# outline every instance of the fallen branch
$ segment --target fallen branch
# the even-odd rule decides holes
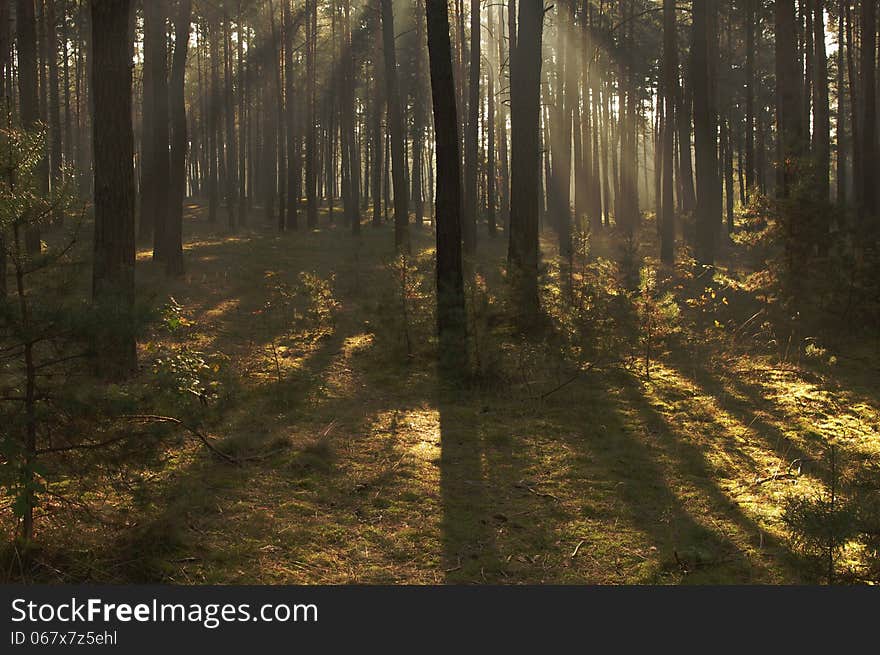
[[[593,362],[576,372],[570,377],[550,390],[532,399],[539,400],[543,400],[566,387],[578,379],[582,375],[591,371],[599,366],[599,362]],[[608,365],[617,363],[621,360],[616,360],[608,363]]]
[[[783,473],[776,473],[770,476],[763,478],[756,478],[755,485],[757,486],[768,482],[780,480],[796,479],[801,476],[803,460],[801,459],[795,459],[788,466],[787,472]],[[796,466],[796,471],[792,473],[792,469]]]
[[[573,551],[570,556],[571,559],[574,559],[577,555],[580,549],[584,544],[586,540],[581,540],[577,545]]]
[[[177,425],[187,431],[194,436],[208,449],[219,458],[229,463],[237,465],[241,465],[241,461],[217,448],[209,441],[205,434],[193,427],[188,425],[179,419],[172,417],[157,415],[146,415],[125,415],[118,417],[121,419],[137,421],[164,423],[169,423]]]
[[[457,565],[453,567],[444,570],[445,573],[449,573],[457,571],[462,569],[462,564],[460,556],[458,557],[457,558]]]
[[[746,327],[753,321],[760,316],[766,312],[763,308],[754,314],[743,323],[739,327],[734,330],[733,334],[736,335]]]
[[[552,494],[544,492],[541,492],[530,486],[523,481],[522,481],[514,486],[526,489],[531,493],[537,496],[549,498],[554,500],[557,502],[562,503],[562,500],[556,496]]]

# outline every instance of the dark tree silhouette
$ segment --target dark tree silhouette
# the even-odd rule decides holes
[[[92,299],[105,316],[106,333],[96,344],[96,361],[99,374],[113,378],[129,376],[136,368],[136,347],[131,322],[134,300],[135,229],[134,222],[135,191],[133,165],[132,94],[130,8],[130,0],[91,0],[93,110],[95,239]]]

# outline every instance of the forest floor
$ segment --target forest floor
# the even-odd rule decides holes
[[[39,578],[55,581],[290,584],[325,583],[794,583],[807,579],[780,518],[786,497],[822,492],[822,481],[811,470],[832,441],[849,453],[880,453],[880,379],[858,359],[811,365],[754,348],[702,343],[658,355],[647,374],[637,357],[624,364],[569,369],[542,356],[503,331],[485,348],[500,348],[525,362],[521,372],[450,390],[437,379],[431,340],[433,318],[420,309],[431,283],[432,230],[412,227],[415,269],[405,274],[392,264],[391,229],[365,226],[358,241],[342,225],[280,235],[267,228],[230,236],[208,224],[200,207],[188,208],[185,277],[169,282],[141,250],[137,278],[145,296],[158,305],[174,298],[174,330],[154,329],[140,347],[146,381],[157,353],[173,348],[202,355],[219,375],[217,397],[188,409],[216,448],[239,460],[235,466],[197,445],[176,447],[134,504],[99,496],[81,498],[107,520],[72,524],[46,518],[42,534],[45,567]],[[504,238],[482,240],[475,272],[484,275],[490,301],[504,260]]]

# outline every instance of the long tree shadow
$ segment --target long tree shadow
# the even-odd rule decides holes
[[[631,384],[626,386],[628,399],[652,428],[655,436],[661,439],[665,450],[674,457],[680,469],[694,487],[704,494],[710,510],[717,516],[722,517],[744,537],[746,546],[762,557],[770,557],[769,566],[774,566],[784,573],[786,580],[799,580],[804,572],[803,564],[789,546],[768,532],[742,510],[739,504],[718,485],[719,471],[710,463],[706,449],[731,450],[731,443],[724,433],[725,427],[715,422],[706,425],[698,442],[693,435],[686,435],[659,412],[638,388],[638,381],[633,379]],[[704,371],[702,378],[708,389],[695,384],[696,388],[710,395],[718,405],[741,423],[763,434],[765,448],[775,452],[780,458],[805,456],[801,451],[784,441],[782,432],[774,426],[766,425],[724,389],[710,373]],[[692,382],[692,378],[678,372],[683,379]],[[742,456],[740,452],[731,452],[731,456]],[[751,400],[759,404],[760,396]]]
[[[332,476],[335,470],[328,462],[334,455],[325,440],[307,438],[304,446],[290,441],[291,416],[297,416],[301,432],[321,429],[311,424],[334,410],[315,412],[315,403],[326,396],[326,380],[347,339],[355,334],[360,326],[347,318],[336,322],[332,330],[299,358],[297,367],[273,380],[249,384],[236,390],[236,399],[228,406],[209,406],[205,414],[206,428],[226,436],[214,443],[216,448],[240,460],[243,466],[232,466],[209,456],[198,456],[176,468],[168,481],[155,491],[160,495],[138,511],[138,526],[110,542],[105,554],[96,553],[99,561],[107,562],[106,571],[95,570],[85,573],[86,578],[148,582],[186,581],[186,563],[247,556],[249,546],[233,544],[222,550],[206,551],[200,544],[217,535],[203,534],[202,527],[231,503],[258,503],[256,487],[269,470],[273,475],[288,476],[295,488],[299,479]],[[240,240],[233,242],[219,242],[199,247],[200,252],[211,251],[222,259],[237,258],[243,264],[237,286],[230,286],[225,298],[241,297],[241,285],[260,273],[268,258],[252,258],[253,243]],[[283,332],[281,325],[272,329],[262,326],[257,337],[272,342]],[[200,348],[225,350],[230,345],[227,338],[215,339]],[[265,459],[262,453],[267,451],[287,453],[273,459]],[[274,253],[284,245],[274,238],[268,249]],[[253,293],[247,300],[250,309],[260,302]],[[283,267],[285,262],[272,258],[273,265]],[[260,242],[258,251],[266,252],[267,245]],[[365,407],[361,416],[368,417],[371,410]],[[280,475],[274,469],[277,465],[282,468]]]
[[[637,381],[628,374],[596,374],[591,380],[593,389],[605,389],[600,399],[591,391],[592,400],[578,399],[581,414],[592,413],[602,415],[603,425],[598,426],[585,415],[583,421],[593,429],[570,437],[569,444],[597,470],[597,474],[617,483],[615,493],[626,509],[615,508],[633,527],[646,535],[659,552],[660,566],[653,581],[713,582],[766,582],[778,579],[780,569],[787,580],[797,579],[796,571],[789,565],[787,549],[765,534],[755,522],[743,513],[717,485],[703,453],[688,435],[681,434],[646,398]],[[613,412],[600,408],[610,402]],[[572,403],[565,403],[566,412]],[[562,395],[554,403],[561,403]]]
[[[722,569],[727,579],[742,579],[746,573],[743,563],[749,557],[740,545],[717,529],[704,524],[696,518],[699,511],[685,490],[672,488],[681,472],[677,470],[677,463],[668,461],[662,448],[651,442],[655,434],[638,435],[633,415],[643,410],[641,397],[625,383],[618,387],[619,381],[595,379],[596,388],[621,390],[609,399],[599,399],[600,405],[610,401],[611,407],[599,410],[602,420],[601,426],[591,423],[585,415],[584,425],[591,427],[570,435],[568,442],[591,469],[597,483],[605,481],[611,484],[617,502],[599,517],[606,523],[610,522],[611,516],[645,535],[653,548],[657,550],[658,566],[649,582],[705,580],[707,574],[711,576],[713,567]],[[597,512],[591,502],[586,508],[592,515]],[[596,407],[595,403],[583,403],[581,407]]]
[[[500,570],[500,562],[491,515],[489,482],[484,469],[484,459],[481,429],[471,403],[462,401],[463,391],[455,387],[459,380],[438,375],[437,404],[439,415],[441,454],[440,461],[440,489],[443,515],[441,524],[442,536],[443,564],[446,582],[455,583],[478,582],[496,581]]]
[[[235,543],[222,551],[207,550],[200,544],[206,535],[203,529],[211,517],[224,514],[223,506],[254,495],[255,483],[274,462],[262,459],[261,452],[282,449],[288,453],[292,446],[260,421],[260,417],[268,415],[277,416],[279,395],[288,404],[287,411],[294,411],[313,389],[310,384],[303,384],[301,380],[314,380],[328,370],[344,338],[343,334],[334,333],[303,364],[303,378],[287,381],[286,388],[270,384],[250,393],[234,406],[231,416],[215,417],[214,422],[223,424],[225,437],[214,442],[214,447],[238,460],[240,464],[234,465],[205,453],[194,458],[186,465],[175,471],[172,479],[152,502],[155,511],[145,513],[137,527],[108,544],[107,552],[98,559],[111,562],[108,571],[114,579],[134,583],[169,582],[186,582],[186,564],[231,559],[243,553]],[[319,467],[323,478],[332,473],[332,468],[319,460],[326,457],[324,453],[307,453],[305,459],[299,452],[290,452],[295,464],[299,458],[298,466]],[[295,466],[290,474],[295,476],[302,472]]]
[[[691,367],[688,374],[686,367],[674,368],[676,373],[699,393],[711,396],[721,409],[726,412],[747,429],[748,434],[766,450],[773,453],[779,461],[787,465],[795,461],[800,462],[802,470],[814,469],[817,461],[822,456],[827,445],[822,436],[811,430],[807,431],[795,438],[780,427],[766,418],[766,413],[756,409],[773,404],[762,385],[744,381],[742,377],[727,371],[713,373],[703,366]],[[761,478],[769,472],[757,470],[754,475]]]

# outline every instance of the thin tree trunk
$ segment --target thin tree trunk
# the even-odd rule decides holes
[[[470,58],[465,139],[464,192],[464,210],[463,237],[465,254],[473,254],[476,249],[476,225],[478,213],[478,177],[477,168],[478,146],[479,96],[480,62],[481,52],[480,0],[470,0]]]
[[[861,0],[861,68],[860,72],[861,84],[863,158],[861,168],[862,199],[860,216],[863,221],[876,218],[878,207],[876,181],[878,159],[877,136],[876,53],[876,35],[877,29],[876,0]]]
[[[178,11],[175,23],[175,36],[170,88],[172,129],[171,134],[171,154],[170,197],[168,219],[165,232],[167,243],[165,254],[166,272],[170,275],[180,275],[183,270],[182,225],[186,180],[186,163],[188,139],[185,97],[185,74],[191,23],[191,0],[178,0]]]
[[[150,97],[145,98],[145,110],[149,102],[150,121],[149,140],[142,144],[146,162],[142,179],[142,196],[150,196],[149,200],[142,202],[142,221],[146,218],[147,224],[153,226],[153,258],[157,261],[165,261],[167,241],[165,235],[168,218],[169,200],[169,113],[167,69],[167,0],[158,0],[144,4],[145,48],[145,69],[149,67],[149,74],[152,80]],[[145,216],[144,212],[152,212],[151,216]],[[146,44],[148,38],[150,45],[149,51]]]
[[[16,0],[16,33],[18,52],[18,79],[20,120],[24,129],[35,130],[40,120],[39,101],[38,63],[36,21],[33,0]],[[34,254],[40,252],[40,236],[38,228],[27,227],[25,240],[27,254]],[[43,181],[39,180],[40,189],[44,186]],[[37,176],[42,177],[42,169]]]
[[[406,167],[404,148],[404,129],[397,70],[393,11],[391,0],[380,0],[382,13],[383,46],[385,63],[385,76],[390,125],[394,205],[395,248],[409,251],[410,245],[408,223]]]
[[[226,144],[226,161],[227,179],[225,192],[227,207],[227,226],[233,233],[238,227],[238,171],[237,136],[235,128],[235,112],[236,106],[233,87],[232,66],[232,51],[230,18],[228,12],[224,16],[222,32],[223,44],[223,61]]]
[[[48,83],[49,87],[48,100],[50,176],[51,188],[53,195],[58,193],[61,181],[62,161],[62,142],[59,89],[57,19],[55,10],[56,0],[48,0],[46,4],[46,10],[48,65]],[[60,208],[56,208],[53,214],[54,223],[60,223],[63,217]]]
[[[674,158],[675,90],[677,86],[677,64],[675,0],[664,0],[664,32],[663,75],[665,95],[663,142],[662,190],[661,245],[661,261],[667,264],[674,264],[675,233],[674,228],[674,182],[673,178]]]
[[[755,174],[755,136],[754,132],[755,126],[755,39],[755,3],[759,0],[746,0],[745,26],[746,30],[746,128],[745,182],[747,193],[747,198],[751,198],[751,194],[756,185]]]

